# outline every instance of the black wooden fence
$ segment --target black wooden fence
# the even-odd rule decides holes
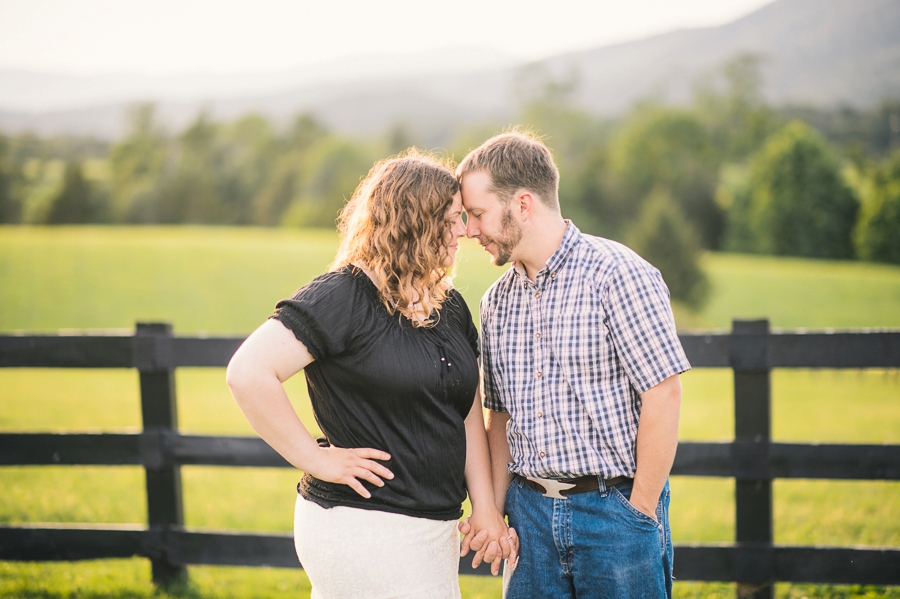
[[[174,337],[168,324],[138,324],[135,336],[0,336],[0,367],[71,368],[138,368],[144,432],[131,434],[0,434],[0,465],[139,465],[145,467],[149,527],[0,526],[0,560],[76,560],[141,556],[151,559],[154,582],[165,585],[184,576],[186,564],[299,567],[290,535],[213,533],[184,529],[179,466],[187,464],[257,467],[291,467],[259,438],[179,435],[173,377],[177,367],[224,367],[243,339]],[[736,543],[709,545],[676,545],[675,575],[680,580],[737,582],[739,597],[773,598],[773,582],[842,583],[900,585],[900,549],[773,545],[772,480],[776,478],[900,480],[900,445],[845,445],[772,443],[770,432],[770,374],[772,368],[900,368],[900,332],[770,333],[768,321],[734,321],[732,333],[680,336],[693,367],[732,368],[734,373],[735,441],[728,443],[680,443],[673,471],[675,475],[730,477],[736,479]],[[468,558],[460,559],[460,573],[473,574]],[[475,574],[489,573],[483,565]]]

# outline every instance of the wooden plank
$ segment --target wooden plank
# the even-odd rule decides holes
[[[0,525],[0,560],[17,561],[71,561],[139,556],[151,557],[159,554],[159,549],[162,545],[160,537],[141,527],[112,527],[108,525],[102,528],[48,526],[34,527]]]
[[[174,364],[180,367],[225,367],[238,348],[244,342],[244,337],[212,338],[199,338],[177,337],[173,339],[172,354]]]
[[[255,437],[228,437],[149,432],[138,434],[87,433],[69,434],[43,433],[0,433],[0,466],[31,465],[142,465],[157,469],[167,464],[293,468],[262,440]],[[900,480],[900,445],[787,444],[771,443],[767,447],[768,465],[765,469],[771,478],[838,479],[843,480]],[[746,458],[734,459],[734,447],[742,444],[722,443],[680,442],[671,474],[678,476],[706,476],[751,478],[760,472],[758,464],[742,465]]]
[[[772,476],[778,478],[833,479],[856,480],[900,480],[900,445],[853,445],[831,444],[788,444],[776,443],[769,446],[769,471]]]
[[[40,433],[25,434],[15,433],[1,433],[0,438],[0,465],[136,465],[141,463],[140,448],[141,434],[62,434]]]
[[[774,575],[777,581],[792,582],[838,584],[900,585],[900,548],[867,548],[809,547],[775,547],[773,551],[774,555]]]
[[[132,336],[122,336],[42,335],[36,336],[0,335],[0,367],[63,368],[132,368]]]
[[[197,564],[297,568],[301,567],[295,551],[292,534],[261,534],[184,531],[170,531],[168,537],[169,559],[178,564]]]
[[[294,468],[262,439],[251,437],[176,436],[173,441],[172,451],[174,460],[181,464],[256,467],[271,467]]]
[[[795,368],[900,368],[900,331],[855,331],[853,332],[819,333],[785,333],[770,335],[769,363],[774,367]]]
[[[148,522],[152,528],[167,530],[184,525],[183,500],[180,466],[170,461],[170,441],[178,432],[178,415],[175,391],[175,370],[172,366],[172,326],[168,323],[136,323],[134,359],[140,374],[141,410],[144,432],[143,439],[156,439],[154,452],[148,452],[144,457],[155,454],[160,457],[156,463],[145,462],[145,470]],[[167,587],[185,579],[187,572],[185,567],[178,564],[171,557],[168,546],[164,546],[162,555],[151,559],[152,579],[158,586]]]
[[[243,337],[172,337],[165,340],[149,340],[123,335],[0,335],[0,367],[122,368],[155,366],[160,369],[176,367],[224,367],[243,341]],[[757,362],[764,359],[769,367],[790,368],[900,368],[900,331],[850,331],[830,333],[817,332],[813,333],[782,332],[768,335],[766,353],[757,355]],[[725,368],[731,366],[730,355],[735,345],[759,343],[758,335],[745,335],[737,339],[726,333],[709,334],[683,334],[678,336],[693,367]],[[737,353],[743,356],[746,352],[738,348]]]
[[[900,584],[900,548],[849,548],[782,546],[768,547],[764,544],[728,545],[675,545],[675,577],[680,580],[736,582],[752,585],[759,583],[786,582],[828,584],[864,584],[893,585]]]
[[[57,368],[138,368],[146,370],[155,369],[163,370],[176,367],[225,367],[233,354],[243,341],[242,337],[207,338],[203,337],[173,337],[153,338],[123,335],[0,335],[0,367]]]
[[[730,335],[726,333],[718,333],[714,334],[684,334],[678,335],[690,363],[694,368],[707,367],[730,368],[729,353]]]
[[[731,443],[679,442],[671,474],[689,476],[711,476],[734,477],[734,470],[731,455]]]
[[[0,525],[0,561],[70,561],[138,556],[155,558],[161,555],[163,547],[167,547],[170,561],[181,566],[191,564],[259,566],[300,568],[290,534],[259,534],[147,529],[131,526],[79,527],[47,526],[16,526]],[[763,544],[733,544],[701,545],[680,544],[675,546],[675,576],[680,580],[711,581],[730,581],[748,583],[784,581],[802,583],[900,585],[900,548],[847,548],[803,546],[767,546]],[[471,554],[460,559],[459,574],[489,575],[489,567],[483,565],[476,571],[471,570]]]
[[[734,421],[735,441],[732,447],[732,459],[735,469],[735,538],[738,544],[759,543],[770,545],[773,541],[773,508],[772,483],[768,470],[768,452],[770,440],[771,403],[769,355],[769,320],[741,321],[735,319],[729,349],[729,358],[733,368],[734,386]],[[771,569],[771,557],[767,554],[757,559],[756,555],[743,557],[737,562],[737,599],[774,599],[774,586],[767,583]]]
[[[900,480],[900,445],[793,444],[773,443],[765,445],[743,442],[723,443],[680,442],[672,471],[672,475],[691,476],[714,476],[756,479],[763,471],[768,478],[834,479],[845,480]],[[767,456],[768,465],[753,462],[752,458],[757,455]]]

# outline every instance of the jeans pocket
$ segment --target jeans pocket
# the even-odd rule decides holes
[[[613,486],[610,490],[612,496],[616,498],[621,506],[629,513],[645,528],[654,530],[658,530],[660,524],[650,516],[636,508],[623,493]]]
[[[519,486],[518,483],[519,477],[514,475],[512,480],[508,486],[506,492],[505,503],[504,507],[507,514],[514,510],[515,500],[515,496]]]

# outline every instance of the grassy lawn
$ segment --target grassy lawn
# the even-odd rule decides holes
[[[168,320],[178,333],[247,334],[267,317],[276,302],[326,268],[337,242],[332,232],[217,228],[0,228],[0,330],[53,331],[61,329],[133,329],[135,321]],[[704,259],[715,290],[709,304],[698,314],[676,307],[680,328],[728,328],[732,317],[769,317],[776,328],[900,327],[900,267],[717,254]],[[783,441],[900,443],[900,378],[897,371],[850,371],[780,370],[773,372],[773,437]],[[91,371],[0,369],[0,431],[136,431],[141,427],[136,372],[128,370]],[[788,544],[900,546],[900,484],[875,481],[775,481],[775,542]],[[57,522],[146,523],[142,469],[130,467],[0,468],[0,523]],[[183,467],[186,525],[198,528],[290,532],[296,472],[282,469]],[[72,597],[152,597],[148,562],[135,559],[45,564],[0,563],[0,596],[55,598]],[[733,482],[726,479],[674,477],[672,523],[676,543],[733,541]],[[223,369],[180,369],[176,378],[181,430],[204,434],[252,434],[225,387]],[[682,440],[729,440],[733,435],[731,374],[729,370],[705,369],[685,374],[681,435]],[[292,597],[308,595],[308,582],[302,571],[255,568],[190,567],[191,586],[174,594],[187,597]],[[483,291],[499,274],[476,244],[463,243],[456,283],[475,312]],[[900,597],[900,589],[778,585],[778,597]],[[732,597],[733,585],[676,583],[677,597]],[[463,597],[499,597],[499,580],[463,577]],[[286,384],[302,420],[314,428],[304,383],[297,377]]]

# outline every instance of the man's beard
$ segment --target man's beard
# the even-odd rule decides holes
[[[501,218],[501,228],[497,238],[489,238],[487,243],[494,243],[497,249],[496,257],[492,255],[492,263],[496,266],[502,266],[508,263],[512,253],[521,240],[522,236],[522,231],[520,225],[513,219],[510,208],[505,211]],[[486,244],[482,240],[482,246]]]

